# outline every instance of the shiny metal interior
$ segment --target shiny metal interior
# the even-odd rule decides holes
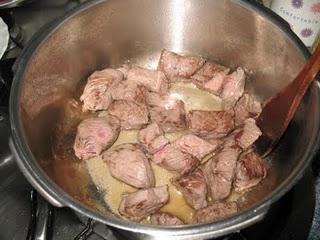
[[[58,131],[71,130],[79,120],[77,110],[68,107],[69,100],[78,97],[79,87],[93,70],[111,66],[118,66],[126,61],[146,67],[156,67],[160,52],[164,48],[183,54],[198,54],[231,67],[242,66],[252,71],[247,90],[252,91],[263,101],[274,94],[295,77],[305,61],[303,50],[293,35],[281,22],[258,8],[241,1],[231,0],[212,1],[208,0],[171,0],[151,1],[147,0],[125,1],[109,0],[107,1],[91,1],[62,21],[55,27],[42,34],[25,53],[17,69],[17,74],[11,96],[11,120],[13,135],[12,147],[19,158],[19,165],[35,186],[50,200],[57,205],[71,207],[76,210],[118,228],[151,234],[161,234],[184,237],[191,239],[201,236],[218,236],[241,228],[256,221],[259,213],[287,191],[300,176],[311,158],[318,132],[319,97],[317,84],[313,84],[307,93],[293,121],[277,149],[270,157],[269,177],[258,188],[246,195],[242,205],[243,212],[232,218],[211,224],[172,229],[157,228],[138,224],[131,224],[112,215],[100,198],[81,162],[73,156],[71,146],[73,139],[72,135],[56,137],[57,124],[62,123]],[[64,119],[66,111],[74,111],[74,119]],[[58,154],[52,154],[52,146],[57,150]]]

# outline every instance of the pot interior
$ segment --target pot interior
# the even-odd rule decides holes
[[[253,92],[262,101],[273,95],[294,78],[305,62],[305,58],[295,42],[281,29],[263,13],[239,1],[183,0],[171,0],[151,1],[147,0],[125,1],[108,0],[96,2],[67,18],[55,28],[49,34],[35,49],[20,74],[18,89],[13,91],[18,94],[17,111],[19,115],[18,128],[26,145],[24,150],[30,148],[29,161],[37,164],[41,170],[40,174],[51,179],[60,189],[58,194],[68,194],[85,205],[94,215],[96,211],[104,213],[106,222],[114,218],[103,199],[103,195],[93,184],[83,162],[77,160],[72,151],[74,135],[68,134],[56,135],[57,128],[64,133],[75,127],[77,123],[72,117],[80,113],[73,109],[74,99],[79,100],[79,94],[86,79],[94,70],[109,67],[117,67],[126,62],[150,68],[155,68],[160,55],[160,51],[164,48],[178,53],[199,55],[231,67],[241,66],[251,71],[247,90]],[[314,140],[316,125],[315,115],[318,111],[316,84],[314,84],[307,93],[287,132],[274,153],[269,157],[270,164],[269,175],[260,186],[245,195],[242,205],[243,210],[270,199],[296,177],[308,161],[307,155]]]

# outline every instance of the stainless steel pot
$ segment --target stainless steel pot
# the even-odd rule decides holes
[[[283,21],[263,7],[240,0],[223,0],[219,1],[203,0],[169,0],[151,1],[147,0],[125,1],[109,0],[105,1],[97,0],[88,2],[57,21],[53,25],[42,30],[24,51],[16,66],[10,101],[10,115],[12,136],[10,146],[22,171],[33,185],[52,204],[59,207],[69,207],[80,213],[116,228],[153,239],[196,239],[221,236],[253,224],[263,218],[270,205],[286,193],[300,178],[316,151],[319,134],[319,89],[317,83],[312,84],[289,128],[279,145],[270,157],[271,165],[268,177],[263,184],[247,195],[239,213],[227,219],[209,224],[191,225],[180,227],[156,227],[128,222],[113,215],[97,195],[86,172],[80,169],[80,163],[72,158],[72,154],[57,158],[51,152],[53,132],[57,123],[64,115],[63,106],[69,98],[76,96],[78,86],[93,70],[108,66],[117,66],[127,60],[146,67],[155,67],[161,49],[166,48],[177,52],[197,54],[230,66],[242,66],[252,70],[249,87],[262,100],[267,99],[293,79],[303,65],[308,55],[307,50]]]

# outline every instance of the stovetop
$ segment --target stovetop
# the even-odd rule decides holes
[[[7,51],[0,62],[0,180],[0,240],[19,240],[23,239],[32,240],[68,240],[73,239],[77,240],[128,239],[127,235],[78,214],[67,208],[54,208],[48,203],[32,188],[19,170],[10,154],[7,143],[9,135],[9,128],[7,108],[10,87],[13,76],[12,66],[23,48],[39,28],[83,2],[79,0],[36,0],[22,7],[12,9],[0,10],[0,15],[10,28],[10,42]],[[261,222],[240,232],[229,235],[219,239],[228,240],[249,240],[253,239],[266,240],[272,239],[277,240],[298,240],[303,239],[320,240],[319,225],[320,212],[319,208],[320,200],[320,166],[319,155],[314,162],[313,173],[310,167],[305,175],[297,185],[287,194],[271,207],[265,219]],[[317,186],[317,197],[315,193],[315,186]],[[315,176],[319,176],[316,180],[315,184]],[[315,209],[315,201],[317,204]]]

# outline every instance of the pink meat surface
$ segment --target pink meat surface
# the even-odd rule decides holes
[[[127,81],[131,81],[138,84],[145,86],[148,90],[155,92],[162,93],[166,93],[168,90],[169,84],[168,86],[168,81],[165,75],[162,71],[145,69],[146,68],[134,67],[128,71],[127,77]]]
[[[111,146],[116,140],[119,134],[120,130],[120,123],[118,119],[112,116],[107,116],[105,117],[99,117],[89,118],[84,120],[78,125],[74,145],[74,151],[76,156],[80,159],[85,160],[97,156],[105,149]]]
[[[169,201],[169,195],[167,186],[163,186],[159,187],[142,189],[132,193],[128,193],[123,195],[120,204],[119,209],[119,213],[123,216],[133,221],[138,222],[145,218],[151,214],[156,212]]]
[[[117,85],[112,88],[111,95],[114,100],[124,100],[131,101],[144,104],[146,103],[145,96],[146,91],[147,91],[145,87],[141,85],[137,85],[136,83],[128,81],[122,81]]]
[[[195,56],[182,56],[178,54],[166,50],[162,50],[158,66],[158,69],[164,72],[171,82],[179,81],[183,81],[186,79],[188,79],[195,73],[204,65],[205,61],[203,58]]]
[[[108,164],[111,175],[115,178],[122,181],[127,184],[137,188],[149,188],[154,186],[155,184],[154,174],[149,161],[141,149],[135,144],[121,144],[103,153],[103,160]]]
[[[83,111],[91,110],[93,111],[102,110],[106,110],[111,103],[112,99],[110,91],[109,91],[112,86],[117,85],[121,81],[122,81],[124,77],[122,72],[115,69],[110,69],[108,68],[101,71],[96,71],[91,75],[89,76],[88,81],[85,87],[82,95],[80,99],[83,103]]]
[[[177,217],[169,213],[162,212],[158,212],[151,215],[150,220],[151,224],[156,225],[164,226],[168,226],[183,225],[184,224],[182,220],[181,220]]]
[[[256,100],[254,96],[248,94],[244,94],[239,100],[236,104],[234,108],[235,116],[235,123],[237,126],[243,124],[246,119],[249,118],[257,118],[261,112],[262,111],[262,107],[260,102]]]

